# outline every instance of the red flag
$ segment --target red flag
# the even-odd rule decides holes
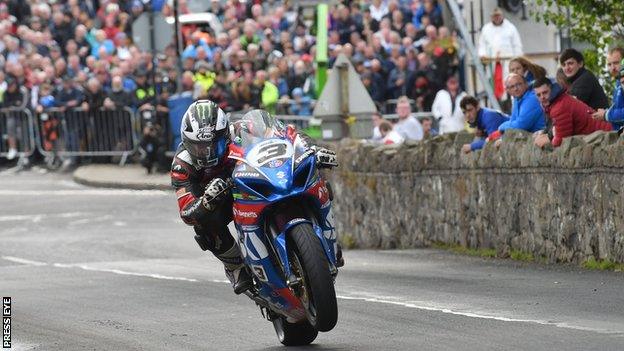
[[[500,61],[497,61],[495,65],[494,72],[494,93],[495,97],[499,100],[501,99],[505,92],[504,84],[503,79],[503,66]]]

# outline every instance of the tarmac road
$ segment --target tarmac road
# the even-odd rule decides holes
[[[193,239],[192,231],[178,219],[174,194],[170,192],[97,189],[76,185],[67,175],[3,172],[0,178],[0,295],[12,297],[12,350],[282,350],[271,324],[261,318],[258,308],[246,297],[234,295],[217,260],[199,249]],[[319,335],[310,350],[624,350],[624,273],[592,272],[568,266],[553,266],[466,257],[436,250],[407,250],[403,251],[346,251],[346,265],[338,275],[336,287],[339,298],[339,322],[333,331]]]

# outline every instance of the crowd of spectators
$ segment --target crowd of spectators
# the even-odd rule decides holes
[[[132,40],[132,23],[146,11],[153,10],[172,16],[172,1],[106,0],[0,0],[0,93],[2,107],[23,107],[39,113],[49,109],[113,110],[128,107],[138,111],[151,110],[163,126],[167,123],[170,97],[177,93],[191,93],[194,99],[207,98],[216,101],[225,111],[238,111],[257,107],[286,114],[311,115],[316,97],[315,72],[316,41],[313,23],[289,1],[264,1],[212,0],[205,6],[220,22],[222,30],[217,32],[207,27],[184,27],[180,56],[173,42],[157,55],[141,50]],[[493,133],[492,121],[480,121],[489,114],[462,91],[457,74],[460,62],[457,34],[444,27],[441,4],[436,0],[346,0],[330,6],[328,42],[329,69],[341,53],[350,60],[373,100],[381,109],[388,100],[397,99],[398,123],[389,126],[381,120],[375,123],[380,139],[389,134],[389,141],[417,140],[438,134],[476,129],[480,138],[499,139],[509,127],[542,132],[548,135],[562,133],[541,99],[536,95],[534,83],[547,76],[546,70],[522,56],[522,42],[517,30],[497,7],[479,37],[479,54],[493,79],[498,97],[512,100],[510,118],[494,118],[499,125]],[[624,122],[621,110],[623,102],[621,83],[618,78],[611,106],[595,75],[584,67],[582,54],[574,49],[561,53],[556,86],[586,104],[591,118],[609,121],[615,127]],[[622,51],[615,50],[609,53],[610,69],[614,78],[618,76]],[[410,116],[413,111],[431,111],[433,118],[416,119]],[[15,156],[16,140],[8,135],[9,158]],[[179,13],[191,12],[185,0],[179,0]],[[468,117],[468,105],[477,111],[474,117]],[[483,146],[479,141],[471,151]]]
[[[438,91],[432,106],[432,114],[439,122],[439,133],[445,133],[466,130],[475,132],[475,141],[462,146],[462,151],[468,153],[481,149],[489,141],[499,147],[507,130],[516,129],[533,133],[537,147],[560,146],[564,138],[576,135],[584,135],[599,131],[622,131],[624,124],[624,71],[623,67],[624,49],[612,47],[607,56],[608,69],[612,80],[604,83],[613,85],[613,95],[610,102],[596,75],[585,67],[584,56],[580,51],[569,47],[558,55],[559,69],[555,72],[550,72],[522,55],[521,39],[515,26],[504,17],[502,11],[496,7],[491,15],[491,21],[482,28],[479,46],[480,59],[489,69],[489,73],[494,82],[495,95],[502,100],[508,98],[512,101],[508,114],[483,107],[477,99],[460,91],[455,76],[448,76],[445,88]],[[400,143],[406,140],[423,140],[422,134],[407,135],[399,126],[401,119],[392,130],[398,135],[391,134],[383,120],[375,120],[376,128],[385,129],[385,134],[375,137],[383,143]],[[412,130],[421,130],[419,125]],[[399,106],[396,113],[401,114]],[[392,138],[383,138],[390,134]]]
[[[235,111],[258,107],[287,114],[311,115],[316,97],[315,70],[316,40],[312,21],[303,18],[302,12],[290,1],[262,1],[214,0],[207,2],[205,10],[215,14],[223,28],[219,32],[200,26],[183,28],[183,41],[179,60],[174,42],[156,55],[140,49],[132,40],[132,24],[144,11],[151,10],[173,15],[172,1],[103,0],[1,0],[0,5],[0,66],[2,70],[0,90],[12,94],[11,82],[16,82],[21,97],[4,99],[2,106],[24,106],[37,112],[52,108],[96,110],[129,107],[136,110],[153,109],[166,119],[168,97],[175,93],[192,92],[194,98],[214,99],[225,111]],[[443,26],[442,9],[437,0],[364,0],[360,1],[342,1],[330,7],[328,42],[329,69],[341,53],[350,59],[379,108],[389,99],[407,96],[418,111],[430,111],[438,90],[445,87],[446,78],[456,73],[458,44],[455,35]],[[179,14],[190,13],[187,1],[178,0]],[[9,143],[13,157],[14,143]]]

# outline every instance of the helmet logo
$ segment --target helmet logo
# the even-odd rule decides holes
[[[214,138],[214,134],[213,132],[215,127],[213,126],[206,126],[201,128],[197,131],[197,132],[196,136],[199,141],[210,141]]]

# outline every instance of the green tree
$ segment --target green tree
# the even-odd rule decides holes
[[[531,13],[536,20],[548,24],[553,24],[562,30],[568,30],[571,37],[577,41],[589,43],[592,48],[584,51],[587,67],[605,77],[605,63],[606,59],[604,53],[606,49],[624,41],[624,28],[623,24],[624,14],[624,0],[530,0],[532,4]]]

